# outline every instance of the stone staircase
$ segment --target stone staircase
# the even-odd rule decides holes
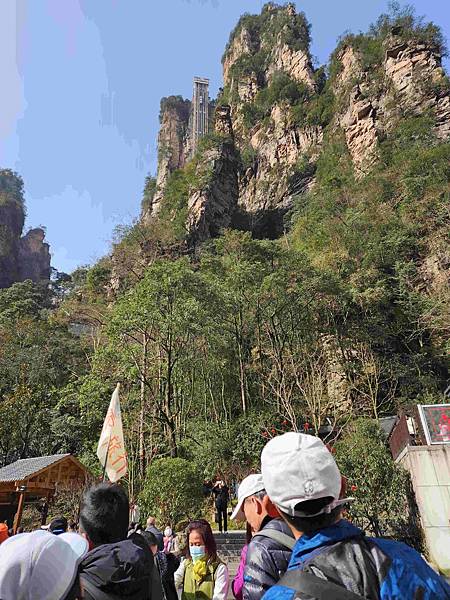
[[[230,577],[234,577],[239,564],[241,551],[246,542],[246,532],[242,530],[232,531],[225,533],[214,533],[217,545],[218,556],[227,563],[230,573]]]
[[[232,531],[226,533],[213,533],[216,541],[218,553],[222,558],[230,557],[239,559],[242,548],[246,542],[246,532],[242,530]]]

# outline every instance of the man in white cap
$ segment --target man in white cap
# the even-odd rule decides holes
[[[250,525],[253,537],[249,543],[245,562],[242,593],[244,600],[260,600],[266,591],[276,583],[287,568],[294,543],[294,539],[287,524],[281,518],[274,518],[270,514],[271,504],[265,490],[262,475],[258,473],[250,475],[241,482],[238,491],[238,503],[230,518],[244,520]]]
[[[341,498],[342,480],[339,470],[331,453],[319,438],[301,433],[290,432],[274,438],[264,448],[261,457],[262,474],[267,493],[297,540],[292,555],[287,572],[279,582],[265,594],[264,600],[281,600],[327,598],[338,600],[376,599],[431,600],[450,598],[450,587],[427,564],[416,551],[403,543],[377,538],[366,538],[363,532],[341,517],[343,506],[352,498]]]
[[[77,574],[78,567],[83,557],[88,551],[88,541],[76,533],[66,533],[56,536],[44,531],[36,531],[32,533],[22,533],[8,539],[0,548],[0,599],[5,600],[74,600],[81,597]]]

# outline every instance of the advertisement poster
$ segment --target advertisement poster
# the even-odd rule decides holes
[[[435,444],[450,443],[450,404],[438,404],[436,405],[419,405],[418,407],[422,422],[422,424],[428,444]]]

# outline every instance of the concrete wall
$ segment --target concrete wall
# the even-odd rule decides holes
[[[430,558],[435,565],[448,577],[450,576],[450,443],[428,446],[407,446],[398,457],[396,461],[410,472],[429,552]]]

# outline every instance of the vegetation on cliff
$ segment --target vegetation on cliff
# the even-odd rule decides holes
[[[166,111],[176,111],[179,115],[181,120],[187,122],[189,118],[190,106],[190,101],[185,99],[184,100],[182,96],[179,95],[175,96],[171,96],[162,98],[160,104],[160,108],[159,119],[161,123],[163,115]]]

